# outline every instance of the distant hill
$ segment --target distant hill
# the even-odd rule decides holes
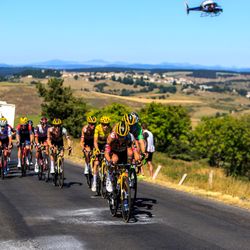
[[[33,68],[44,69],[56,69],[74,71],[92,71],[96,70],[105,71],[103,70],[110,71],[141,70],[161,71],[162,70],[175,70],[173,71],[182,70],[211,70],[216,71],[245,72],[250,73],[250,68],[222,67],[224,66],[212,66],[196,65],[185,63],[170,63],[166,62],[158,64],[145,64],[137,63],[115,62],[109,62],[102,60],[92,60],[81,63],[80,62],[57,60],[51,60],[47,61],[38,63],[34,63],[23,65],[14,65],[0,64],[0,75],[7,72],[20,72],[21,69]]]

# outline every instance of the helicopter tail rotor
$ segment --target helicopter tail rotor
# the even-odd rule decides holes
[[[190,10],[187,2],[185,2],[185,4],[187,15],[189,14],[189,10]]]

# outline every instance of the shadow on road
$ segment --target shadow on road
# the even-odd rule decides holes
[[[69,183],[64,182],[64,187],[69,188],[74,185],[78,185],[81,186],[84,184],[81,182],[67,182]]]
[[[144,221],[153,217],[152,210],[154,205],[157,204],[157,200],[153,199],[145,198],[137,198],[134,204],[133,214],[132,214],[130,222],[133,223]]]

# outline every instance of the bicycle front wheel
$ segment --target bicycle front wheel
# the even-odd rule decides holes
[[[4,156],[2,151],[1,153],[1,160],[0,158],[1,162],[0,164],[1,164],[0,172],[2,181],[4,178]]]
[[[131,216],[132,206],[131,195],[131,191],[129,183],[129,178],[127,176],[123,176],[122,179],[121,188],[122,186],[121,193],[121,198],[122,214],[123,220],[126,222],[128,222]]]

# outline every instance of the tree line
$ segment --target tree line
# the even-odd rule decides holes
[[[243,116],[235,117],[228,115],[220,117],[208,118],[204,118],[196,128],[192,130],[191,121],[187,109],[181,106],[168,106],[157,103],[150,103],[138,111],[140,118],[140,122],[144,122],[148,124],[148,128],[154,134],[156,149],[161,152],[165,152],[169,157],[191,161],[194,160],[207,159],[211,166],[223,168],[227,175],[236,176],[245,176],[250,178],[250,116]],[[58,117],[62,119],[65,126],[71,135],[77,138],[81,136],[81,129],[88,115],[95,115],[98,119],[103,115],[107,115],[111,117],[113,125],[120,120],[124,114],[132,111],[130,107],[115,103],[111,105],[97,109],[89,109],[83,99],[74,97],[70,87],[64,87],[62,79],[53,78],[49,80],[46,86],[41,83],[36,84],[39,95],[43,98],[42,111],[51,119]]]

